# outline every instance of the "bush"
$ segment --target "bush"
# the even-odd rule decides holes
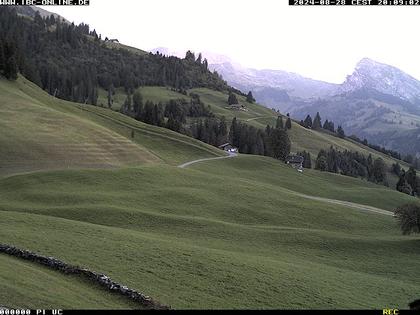
[[[420,233],[420,205],[416,203],[412,203],[410,204],[406,204],[399,207],[394,211],[394,215],[398,221],[402,232],[404,235],[408,235],[412,233]]]

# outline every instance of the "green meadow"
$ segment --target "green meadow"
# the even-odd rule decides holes
[[[196,159],[223,156],[222,151],[195,140],[162,128],[147,125],[108,109],[56,100],[23,78],[16,83],[0,81],[0,162],[0,241],[100,272],[173,308],[202,309],[243,308],[332,309],[407,308],[409,302],[417,298],[420,291],[419,276],[420,240],[419,236],[402,236],[392,216],[308,198],[312,196],[352,202],[391,211],[398,205],[417,200],[394,190],[354,178],[310,170],[300,173],[277,160],[265,157],[240,155],[234,158],[201,162],[184,169],[178,168],[179,164]],[[78,279],[0,254],[0,279],[5,290],[0,291],[0,305],[15,307],[132,308],[139,307]],[[195,90],[206,104],[228,117],[231,111],[225,108],[218,92]],[[240,116],[242,120],[270,114],[270,110],[255,104]],[[329,135],[308,131],[317,139],[325,139],[347,147],[359,145]],[[303,136],[306,131],[294,124],[291,133],[292,140]],[[149,88],[150,96],[173,97]],[[311,141],[295,144],[309,149]],[[259,125],[259,118],[248,122]]]
[[[67,308],[91,309],[96,307],[114,309],[124,309],[137,307],[139,306],[121,297],[110,293],[91,283],[76,276],[67,276],[38,265],[12,257],[4,255],[0,255],[0,278],[2,285],[2,289],[0,292],[0,299],[2,306],[13,307],[18,307],[22,309],[35,309],[41,306],[47,309],[53,309],[57,307]]]

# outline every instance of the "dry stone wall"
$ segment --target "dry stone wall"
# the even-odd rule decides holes
[[[66,274],[70,274],[79,275],[90,281],[91,281],[111,291],[124,296],[140,304],[143,308],[152,309],[171,309],[167,306],[161,304],[150,297],[127,287],[114,281],[107,276],[81,267],[70,265],[53,257],[42,256],[27,250],[23,250],[13,246],[2,244],[0,244],[0,253],[4,253],[12,256],[30,261],[46,266],[52,269],[57,270]]]

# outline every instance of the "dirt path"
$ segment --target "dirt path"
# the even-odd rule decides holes
[[[294,194],[302,197],[308,199],[324,202],[332,204],[335,204],[351,208],[356,209],[363,211],[373,212],[384,215],[393,216],[393,213],[389,211],[378,208],[371,206],[355,203],[347,201],[338,200],[326,198],[313,196],[299,193],[295,192],[291,192]]]
[[[246,122],[260,119],[267,118],[275,118],[275,116],[259,116],[261,117],[256,117],[247,119],[245,120]]]
[[[380,214],[389,216],[393,216],[393,213],[389,211],[371,206],[345,201],[327,198],[308,195],[296,192],[291,190],[285,189],[289,193],[303,198],[339,205],[358,210],[372,212]],[[180,168],[185,168],[193,164],[201,162],[215,160],[232,158],[238,155],[236,153],[228,152],[228,156],[209,158],[200,159],[187,162],[178,166]]]
[[[226,156],[210,158],[206,158],[190,161],[180,165],[177,166],[180,168],[185,168],[193,164],[205,161],[209,161],[214,160],[224,159],[231,158],[237,156],[237,153],[230,152],[226,152],[229,154]]]

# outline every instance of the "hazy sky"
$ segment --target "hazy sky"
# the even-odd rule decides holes
[[[210,51],[226,55],[245,66],[261,69],[280,69],[298,73],[311,78],[332,82],[341,83],[361,58],[366,57],[396,66],[420,80],[420,49],[418,31],[420,27],[420,7],[361,7],[289,7],[286,0],[96,0],[92,0],[89,7],[73,7],[43,6],[42,8],[55,12],[76,23],[84,22],[95,28],[103,37],[118,38],[121,43],[147,50],[158,47],[167,47],[174,50]]]

